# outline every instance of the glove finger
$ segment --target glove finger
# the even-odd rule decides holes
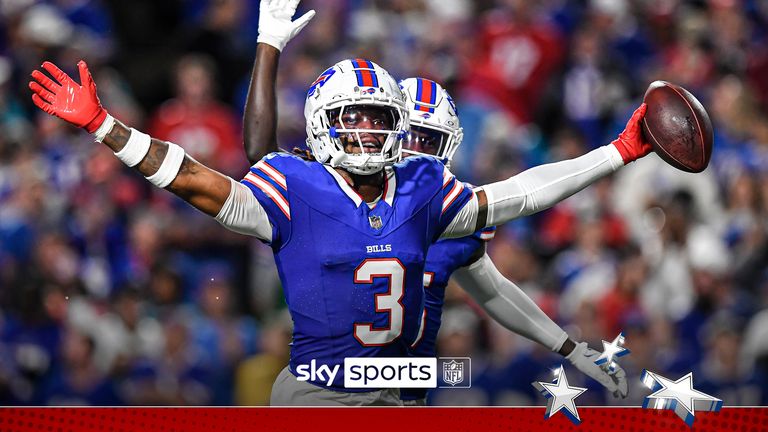
[[[294,14],[300,2],[300,0],[288,0],[288,5]]]
[[[646,112],[647,108],[647,104],[643,103],[633,112],[633,113],[630,119],[630,122],[634,123],[638,123],[644,116]]]
[[[626,373],[623,368],[617,365],[616,367],[616,371],[614,374],[617,384],[618,391],[620,394],[621,398],[627,397],[628,393],[628,383],[626,377]]]
[[[78,67],[80,78],[80,82],[82,86],[90,85],[93,81],[93,80],[87,65],[84,60],[80,60],[77,65]]]
[[[51,115],[54,115],[54,113],[51,105],[46,102],[36,94],[33,93],[32,98],[33,103],[39,108],[45,112]]]
[[[590,375],[607,389],[611,392],[615,392],[617,389],[617,385],[615,380],[605,371],[600,368],[596,368],[596,372]]]
[[[316,14],[315,10],[310,10],[299,18],[294,21],[294,26],[295,30],[294,35],[299,33],[309,22]]]
[[[34,70],[31,75],[33,79],[35,79],[38,83],[51,92],[55,93],[59,90],[61,86],[53,81],[47,76],[38,70]]]
[[[71,78],[54,64],[50,62],[45,61],[42,66],[47,71],[57,80],[63,85],[67,81],[71,80]]]
[[[601,374],[601,379],[598,380],[608,391],[613,392],[617,391],[618,389],[617,383],[612,378],[605,374]]]
[[[54,94],[44,88],[38,83],[32,80],[29,84],[29,88],[42,99],[49,103],[53,103],[55,98]]]

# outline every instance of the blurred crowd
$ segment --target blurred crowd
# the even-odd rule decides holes
[[[707,107],[716,131],[711,167],[701,174],[680,173],[652,154],[547,211],[502,226],[488,250],[503,275],[516,282],[575,339],[587,340],[594,349],[623,331],[632,354],[620,360],[630,378],[630,398],[618,403],[573,370],[568,381],[594,389],[579,398],[580,404],[639,404],[648,392],[637,379],[644,368],[674,379],[693,371],[696,388],[721,398],[726,405],[768,405],[768,42],[768,0],[302,0],[299,13],[316,8],[317,16],[281,55],[279,74],[279,142],[287,150],[304,145],[303,99],[308,85],[328,66],[346,57],[370,57],[397,77],[424,76],[444,84],[456,101],[466,137],[451,167],[460,179],[477,184],[503,179],[534,165],[575,157],[614,139],[652,81],[661,78],[686,87]],[[239,178],[248,168],[241,137],[242,114],[257,38],[258,0],[0,0],[0,405],[254,405],[267,404],[272,380],[287,361],[291,326],[269,248],[249,238],[230,233],[171,194],[156,189],[84,133],[33,108],[27,87],[29,73],[47,59],[71,73],[81,57],[90,64],[103,105],[117,118],[156,137],[174,141],[200,161]],[[438,347],[440,355],[472,357],[472,389],[435,391],[430,404],[525,405],[544,403],[529,383],[547,378],[562,359],[494,324],[456,285],[450,287]]]

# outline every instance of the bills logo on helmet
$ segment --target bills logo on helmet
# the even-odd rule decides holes
[[[332,67],[322,73],[311,85],[308,91],[307,97],[313,96],[316,90],[324,85],[325,82],[337,71]]]
[[[445,91],[445,95],[448,102],[450,106],[453,111],[454,115],[457,115],[458,117],[458,111],[456,105],[453,100],[451,96],[446,92]]]

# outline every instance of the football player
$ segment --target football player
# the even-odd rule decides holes
[[[358,392],[344,387],[343,359],[349,357],[405,357],[422,330],[424,262],[430,245],[441,238],[468,236],[481,229],[541,210],[541,204],[559,201],[650,151],[638,130],[645,106],[636,111],[624,132],[614,142],[575,159],[534,168],[512,178],[472,190],[459,181],[436,158],[416,157],[397,164],[408,129],[408,113],[402,91],[386,70],[367,60],[345,60],[326,70],[310,88],[304,105],[308,140],[315,161],[273,152],[254,165],[240,183],[188,157],[180,146],[155,139],[123,124],[107,113],[98,98],[96,86],[84,60],[78,63],[80,84],[51,62],[44,62],[41,70],[32,71],[32,101],[37,107],[93,134],[96,141],[107,145],[123,163],[138,170],[150,182],[173,193],[234,231],[254,236],[272,247],[294,327],[290,366],[283,371],[273,387],[272,402],[281,405],[401,405],[398,388]],[[295,376],[293,371],[312,368],[306,383]]]
[[[440,326],[442,309],[448,279],[454,271],[462,286],[491,316],[508,329],[529,338],[564,356],[580,370],[599,381],[616,396],[625,397],[627,392],[626,379],[622,368],[603,369],[593,364],[599,353],[587,347],[586,343],[576,343],[515,285],[502,276],[485,253],[485,242],[493,237],[495,229],[491,227],[476,232],[471,236],[455,239],[443,239],[435,243],[428,252],[424,275],[425,303],[423,329],[411,347],[412,355],[434,357],[436,337]],[[268,153],[278,151],[276,136],[276,106],[275,83],[280,52],[297,32],[289,32],[281,29],[303,28],[307,22],[302,18],[291,22],[297,2],[281,3],[261,0],[260,38],[245,110],[245,150],[251,163],[255,163]],[[455,105],[449,94],[436,82],[421,78],[409,78],[400,82],[410,114],[409,134],[403,145],[403,154],[435,157],[443,163],[449,163],[463,137]],[[425,405],[426,389],[402,389],[401,398],[409,405]],[[543,209],[555,203],[541,203]],[[326,79],[322,74],[316,83]]]

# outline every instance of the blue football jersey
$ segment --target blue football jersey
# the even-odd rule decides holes
[[[345,357],[403,357],[408,355],[408,349],[423,332],[421,328],[424,303],[423,274],[428,250],[472,196],[471,189],[458,181],[439,161],[426,157],[410,158],[386,170],[386,183],[380,200],[371,209],[333,168],[286,154],[272,153],[253,166],[241,183],[248,186],[265,210],[272,226],[272,247],[287,304],[294,323],[290,368],[295,374],[299,365],[339,366],[337,374],[330,388],[343,391],[343,362]],[[323,376],[309,379],[314,384],[326,386]]]
[[[424,277],[425,302],[422,331],[410,348],[411,355],[419,357],[436,357],[436,341],[441,322],[442,309],[444,304],[445,291],[452,273],[459,268],[471,264],[469,260],[482,245],[494,237],[496,229],[495,227],[487,227],[467,237],[450,239],[442,239],[433,244],[428,251]],[[411,389],[401,389],[401,397],[406,400],[420,399],[426,396],[426,389],[413,388]]]

